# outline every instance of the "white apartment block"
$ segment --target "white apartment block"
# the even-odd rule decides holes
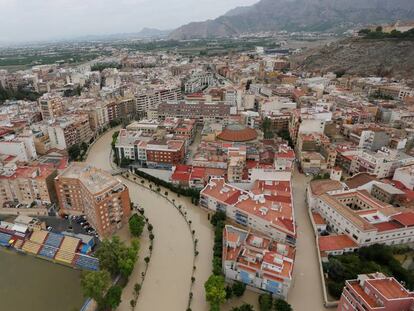
[[[25,133],[15,137],[13,136],[8,139],[4,141],[0,141],[0,153],[8,155],[16,156],[19,161],[23,161],[25,162],[37,159],[37,155],[34,142],[34,135],[31,133]]]
[[[256,234],[228,225],[223,229],[223,269],[226,279],[234,280],[242,282],[254,290],[262,292],[267,292],[277,297],[281,297],[286,299],[292,280],[292,273],[294,264],[295,250],[293,247],[272,240],[267,237]]]
[[[352,163],[351,173],[365,172],[376,175],[379,178],[384,178],[393,176],[394,173],[397,168],[408,165],[414,163],[414,158],[398,150],[394,150],[383,147],[375,153],[367,150],[362,151],[355,157],[355,161],[356,162]]]
[[[379,243],[390,245],[395,245],[409,243],[414,241],[414,212],[407,209],[395,208],[391,205],[379,201],[372,197],[367,191],[361,190],[336,190],[317,196],[314,210],[320,214],[332,230],[338,234],[346,234],[361,247]]]
[[[254,182],[251,190],[244,190],[226,183],[223,178],[212,178],[204,189],[200,192],[200,205],[213,211],[224,211],[228,217],[234,220],[241,225],[263,233],[273,239],[287,244],[294,245],[296,241],[296,229],[294,219],[293,202],[291,192],[291,186],[290,181],[259,181]]]
[[[396,169],[394,174],[393,179],[394,180],[401,182],[405,187],[411,190],[414,190],[414,165],[398,168]]]
[[[135,95],[136,101],[136,111],[138,116],[144,118],[151,118],[148,114],[149,110],[150,111],[156,110],[161,103],[165,101],[177,101],[182,99],[182,95],[181,90],[179,86],[174,85],[165,88],[153,89],[139,89]]]

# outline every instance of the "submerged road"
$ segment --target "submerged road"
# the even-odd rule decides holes
[[[296,226],[297,224],[297,234],[296,253],[294,269],[293,273],[294,281],[288,296],[288,301],[292,306],[295,311],[312,311],[329,310],[324,307],[323,297],[315,239],[312,225],[308,215],[308,209],[305,201],[306,193],[306,187],[311,179],[302,174],[300,174],[296,168],[292,176],[293,198]]]
[[[191,275],[193,267],[193,261],[194,251],[190,232],[185,221],[176,209],[167,201],[159,195],[136,184],[122,177],[118,176],[129,188],[131,200],[145,209],[145,214],[154,228],[153,232],[155,236],[153,251],[147,274],[137,305],[135,310],[163,310],[182,311],[187,309],[188,295],[191,283]],[[195,230],[200,254],[196,261],[196,281],[194,285],[192,310],[209,310],[204,298],[203,284],[211,272],[211,252],[213,240],[213,235],[205,212],[195,207],[184,198],[179,198],[170,193],[170,198],[174,197],[177,203],[187,207],[188,218],[192,220],[192,225]],[[112,170],[110,163],[110,146],[114,129],[103,135],[92,147],[86,161],[94,166],[108,171]],[[130,279],[129,285],[139,282],[141,275],[134,272]],[[124,300],[118,310],[132,310],[123,295]],[[126,290],[133,287],[128,285]]]
[[[153,253],[146,277],[137,305],[136,310],[164,310],[181,311],[186,310],[193,262],[193,246],[190,233],[186,223],[173,206],[157,194],[138,185],[121,176],[117,176],[129,187],[131,200],[145,209],[145,214],[154,227],[153,232],[155,236]],[[295,170],[292,181],[295,217],[298,232],[297,247],[294,271],[294,282],[289,294],[288,301],[293,307],[295,311],[315,311],[328,310],[323,305],[322,291],[314,236],[305,201],[306,189],[309,179]],[[168,190],[170,199],[174,198],[176,202],[184,207],[192,224],[198,243],[199,254],[196,259],[196,269],[193,293],[192,310],[207,311],[208,307],[204,294],[204,283],[211,273],[212,250],[213,244],[213,233],[205,211],[191,204],[190,199],[176,196]],[[101,137],[92,147],[86,161],[95,166],[105,170],[112,171],[110,160],[110,146],[114,129]],[[131,291],[133,284],[140,280],[141,273],[134,271],[129,283],[123,294],[123,301],[117,310],[124,311],[130,311],[129,301],[130,294],[126,291]],[[224,304],[223,310],[229,310],[233,307],[245,302],[252,304],[257,310],[257,294],[247,291],[241,299],[230,301]],[[143,246],[147,247],[148,242],[144,240]],[[141,266],[136,269],[141,272]]]

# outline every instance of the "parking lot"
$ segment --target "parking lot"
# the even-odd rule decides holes
[[[90,235],[95,235],[95,232],[89,233],[82,227],[81,223],[87,222],[85,220],[81,219],[74,219],[69,217],[65,218],[49,216],[44,216],[46,217],[37,217],[41,220],[46,222],[46,226],[48,227],[52,227],[51,230],[53,232],[57,232],[68,231],[76,233],[80,233]]]

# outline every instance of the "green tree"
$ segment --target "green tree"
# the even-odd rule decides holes
[[[261,294],[259,297],[259,307],[260,311],[271,311],[272,309],[273,303],[273,299],[271,295],[272,294]]]
[[[126,257],[127,258],[121,258],[119,261],[119,271],[123,277],[129,277],[131,274],[134,268],[135,263],[135,259]]]
[[[252,305],[248,304],[244,303],[246,304],[240,305],[242,306],[232,308],[231,310],[234,311],[254,311],[254,309]]]
[[[96,256],[100,262],[100,267],[109,271],[113,275],[118,274],[120,269],[119,266],[119,258],[121,254],[125,249],[125,245],[120,241],[119,237],[115,236],[111,240],[105,239],[101,242],[97,251],[96,252]]]
[[[220,308],[220,304],[224,302],[226,298],[225,284],[224,277],[222,276],[211,275],[204,285],[205,289],[206,296],[206,300],[210,303],[210,310],[213,311],[218,311]]]
[[[231,286],[227,286],[225,287],[226,295],[226,300],[228,300],[232,298],[233,296],[233,294]]]
[[[68,153],[69,157],[72,161],[77,159],[80,155],[80,150],[81,152],[80,146],[77,144],[75,144],[68,148]]]
[[[339,299],[341,295],[345,284],[342,282],[336,282],[332,280],[328,280],[327,283],[327,287],[329,292],[334,298]]]
[[[274,302],[274,309],[277,311],[291,311],[293,310],[290,304],[288,304],[285,300],[281,299],[276,299]]]
[[[105,297],[105,307],[109,308],[112,310],[117,308],[121,302],[122,289],[120,286],[116,285],[111,287],[110,287]]]
[[[280,137],[288,142],[289,146],[293,148],[294,147],[293,142],[290,136],[290,134],[288,130],[283,130],[278,133],[278,134]]]
[[[105,301],[104,302],[104,297],[105,293],[109,287],[111,281],[110,274],[105,270],[99,270],[101,271],[86,272],[82,273],[81,280],[81,285],[82,291],[85,297],[89,297],[93,299],[97,302],[98,306],[103,306]]]
[[[270,139],[273,138],[272,122],[271,121],[267,116],[263,121],[262,124],[262,129],[264,134],[264,138],[266,139]]]
[[[211,220],[210,221],[213,226],[217,226],[219,222],[224,222],[226,219],[226,213],[223,211],[216,211],[211,218]]]
[[[246,285],[244,283],[237,281],[232,285],[232,291],[236,297],[240,297],[244,294],[246,287]]]
[[[136,214],[134,214],[129,220],[129,229],[132,235],[136,237],[140,237],[143,231],[145,225],[145,221],[143,216]]]
[[[139,242],[136,238],[131,241],[131,246],[127,247],[124,243],[120,241],[119,237],[115,236],[110,240],[105,238],[101,243],[96,253],[97,258],[99,259],[101,268],[108,270],[114,277],[120,273],[125,277],[127,277],[131,274],[138,254],[139,246]]]
[[[218,275],[220,275],[222,272],[222,261],[221,257],[219,257],[215,256],[214,258],[213,256],[213,274]]]

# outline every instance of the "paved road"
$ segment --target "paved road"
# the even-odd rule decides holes
[[[292,180],[295,218],[298,232],[296,256],[294,270],[294,282],[292,287],[289,292],[288,301],[292,306],[295,311],[310,311],[329,310],[324,307],[322,290],[314,235],[312,226],[309,218],[305,201],[306,192],[306,188],[309,181],[309,178],[295,170]]]

